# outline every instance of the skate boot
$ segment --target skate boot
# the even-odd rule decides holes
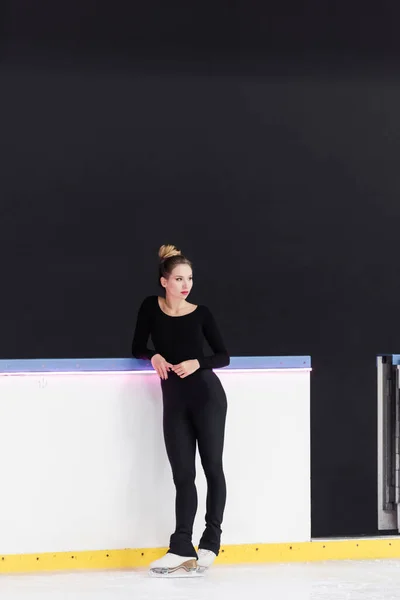
[[[213,563],[216,557],[216,554],[210,550],[200,548],[198,552],[197,568],[198,574],[202,574],[208,570],[208,569]]]
[[[150,576],[155,577],[191,577],[200,575],[197,571],[197,563],[195,557],[187,557],[181,556],[171,553],[167,553],[161,558],[151,563],[149,573]]]

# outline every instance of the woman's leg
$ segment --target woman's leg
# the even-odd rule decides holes
[[[198,547],[211,550],[218,556],[220,547],[221,527],[226,500],[226,484],[223,469],[223,453],[227,404],[225,392],[217,376],[210,371],[206,376],[207,388],[203,393],[203,397],[194,404],[192,412],[201,460],[207,481],[208,493],[207,491],[206,514],[205,518],[206,526]]]
[[[195,432],[187,411],[187,406],[184,399],[173,393],[172,389],[168,390],[168,394],[164,388],[164,400],[163,427],[166,450],[172,470],[173,478],[176,489],[176,531],[171,535],[169,552],[182,556],[198,558],[192,543],[193,524],[197,509],[197,493],[195,485],[195,464],[196,442]]]

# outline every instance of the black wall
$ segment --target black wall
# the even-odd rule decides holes
[[[208,304],[215,312],[232,355],[312,355],[312,519],[314,536],[376,534],[376,354],[399,351],[397,307],[399,300],[397,244],[400,209],[400,76],[394,3],[363,4],[363,12],[339,12],[334,3],[279,3],[279,9],[255,3],[174,4],[113,5],[91,2],[30,3],[15,0],[2,8],[0,79],[0,222],[1,286],[0,357],[5,358],[128,356],[137,308],[144,295],[157,292],[157,248],[167,241],[179,245],[195,264],[193,301]]]

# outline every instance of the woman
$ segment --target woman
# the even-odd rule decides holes
[[[227,403],[225,392],[219,379],[211,369],[227,366],[230,360],[222,339],[210,310],[205,306],[191,304],[186,300],[193,286],[192,265],[174,245],[163,245],[159,251],[160,264],[158,281],[165,290],[165,298],[150,295],[143,302],[139,310],[131,352],[135,358],[149,359],[160,378],[163,398],[163,427],[165,444],[176,490],[176,528],[170,539],[170,545],[167,554],[150,565],[150,574],[154,576],[199,574],[208,568],[219,553],[222,521],[226,498],[226,487],[222,461]],[[197,493],[195,485],[195,465],[196,443],[198,444],[200,457],[207,481],[207,494],[206,527],[199,544],[198,555],[192,543],[192,530],[197,508]],[[204,338],[208,343],[214,354],[205,357],[203,349]],[[146,346],[151,335],[155,352]]]

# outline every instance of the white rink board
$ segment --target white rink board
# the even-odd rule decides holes
[[[0,554],[12,554],[113,549],[166,547],[174,525],[174,488],[162,434],[162,407],[160,383],[156,374],[114,372],[99,374],[61,374],[38,373],[0,377],[0,451],[2,458],[2,492],[0,496]],[[310,541],[310,373],[305,370],[283,370],[277,371],[248,372],[218,371],[228,397],[228,411],[224,463],[228,494],[223,530],[222,544],[270,543]],[[199,505],[193,540],[196,546],[204,526],[206,484],[198,459],[197,482]]]

